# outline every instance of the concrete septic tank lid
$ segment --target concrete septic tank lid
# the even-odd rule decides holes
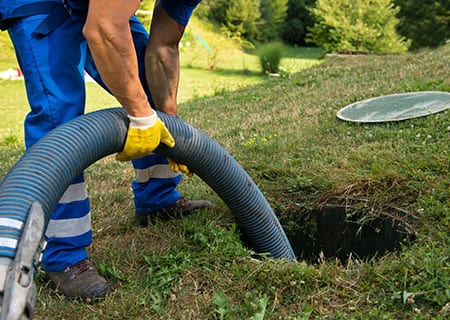
[[[450,108],[450,93],[435,91],[424,91],[422,92],[413,92],[387,95],[373,98],[353,103],[345,107],[338,111],[337,117],[342,120],[354,122],[368,123],[372,123],[404,120],[419,117],[425,116],[443,111]]]

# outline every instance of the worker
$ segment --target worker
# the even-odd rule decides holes
[[[129,128],[124,148],[116,157],[120,161],[132,161],[137,177],[132,183],[136,218],[141,225],[147,225],[149,217],[159,215],[177,216],[213,206],[209,201],[201,200],[192,201],[181,195],[176,188],[180,181],[182,173],[190,173],[186,166],[169,160],[163,156],[152,153],[161,142],[172,148],[176,142],[154,110],[158,110],[173,116],[177,115],[177,93],[179,77],[179,59],[178,44],[193,11],[201,0],[156,0],[149,36],[144,27],[134,15],[140,5],[140,0],[0,0],[0,27],[8,32],[14,46],[18,62],[24,76],[30,110],[25,120],[25,144],[27,149],[53,129],[85,113],[85,72],[114,96],[129,116]],[[91,211],[84,177],[80,174],[65,191],[50,219],[45,235],[47,246],[44,253],[42,266],[49,278],[66,297],[95,300],[104,297],[110,289],[106,279],[102,277],[89,259],[86,249],[92,242]]]

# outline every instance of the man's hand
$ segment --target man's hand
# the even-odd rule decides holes
[[[153,152],[158,147],[161,142],[172,148],[175,146],[175,142],[172,136],[162,121],[157,116],[155,112],[154,114],[148,117],[140,118],[129,116],[130,120],[130,123],[124,149],[116,155],[116,160],[123,161],[127,161],[140,158]]]

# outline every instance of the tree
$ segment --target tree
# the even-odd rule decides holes
[[[287,17],[283,26],[281,35],[283,41],[289,44],[294,45],[305,45],[307,44],[306,40],[307,28],[314,26],[314,19],[311,13],[307,8],[315,6],[316,0],[289,0],[288,5]]]
[[[309,34],[310,39],[316,44],[323,47],[328,52],[351,51],[357,51],[379,53],[396,53],[408,51],[409,42],[397,34],[396,27],[400,21],[395,16],[399,12],[400,8],[394,6],[391,0],[318,0],[315,8],[310,9],[316,21]]]
[[[260,30],[260,40],[265,42],[269,41],[278,40],[281,36],[282,27],[284,22],[287,15],[288,5],[288,0],[260,0],[260,7],[259,9],[261,13]]]
[[[230,5],[226,12],[226,21],[225,25],[228,30],[235,34],[242,36],[246,39],[251,41],[256,39],[259,31],[258,26],[258,22],[260,18],[259,4],[259,0],[234,0],[230,1]]]
[[[399,33],[403,36],[412,40],[411,49],[416,49],[424,47],[435,47],[444,44],[446,40],[450,39],[450,1],[446,0],[437,1],[409,0],[393,0],[401,8],[397,16],[401,19],[397,29]]]
[[[196,15],[202,18],[206,18],[210,21],[220,26],[225,25],[226,21],[226,13],[232,1],[228,0],[202,0],[202,1],[196,10]]]

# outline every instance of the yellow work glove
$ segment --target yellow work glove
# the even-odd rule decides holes
[[[175,172],[180,172],[187,175],[187,176],[192,177],[193,175],[193,174],[186,165],[178,163],[170,159],[168,159],[171,170]]]
[[[162,121],[158,118],[156,112],[154,114],[148,117],[135,117],[129,116],[130,122],[127,136],[124,148],[121,152],[116,155],[116,159],[120,161],[127,161],[140,158],[153,152],[162,142],[172,149],[175,145],[175,142],[171,134]]]

